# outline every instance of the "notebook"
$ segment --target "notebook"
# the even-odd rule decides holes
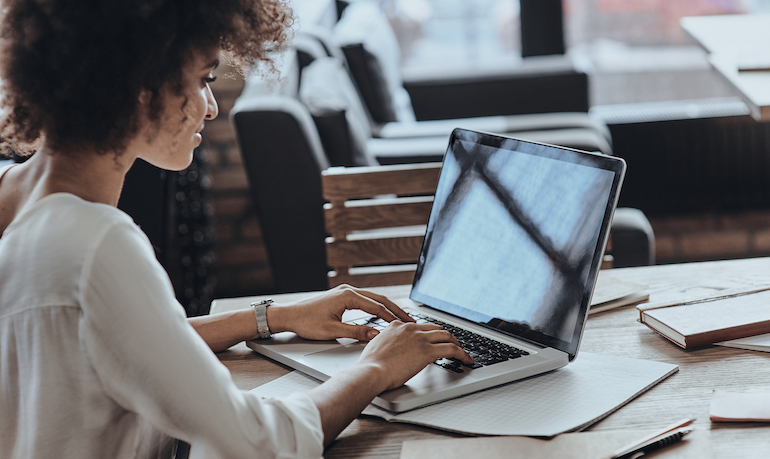
[[[770,301],[770,285],[762,284],[721,291],[716,296],[710,295],[700,297],[641,304],[637,306],[640,322],[682,348],[689,349],[727,340],[734,340],[764,334],[770,331],[770,311],[767,306]]]
[[[441,171],[410,297],[395,301],[420,321],[439,321],[464,343],[480,342],[474,368],[443,359],[428,366],[401,387],[380,394],[372,403],[387,410],[401,412],[560,368],[576,358],[625,169],[622,159],[457,128],[451,135]],[[344,340],[318,342],[301,339],[290,333],[280,333],[267,340],[249,341],[247,346],[264,355],[323,381],[356,362],[366,343]],[[352,311],[343,316],[343,320],[355,323],[373,322],[364,313]]]

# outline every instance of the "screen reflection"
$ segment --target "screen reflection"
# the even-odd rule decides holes
[[[567,343],[573,338],[613,181],[615,173],[592,166],[590,156],[509,139],[499,139],[500,145],[489,146],[455,138],[446,154],[412,294],[413,299],[461,317],[524,336],[543,334]]]

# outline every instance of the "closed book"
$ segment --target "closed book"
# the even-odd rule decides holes
[[[770,332],[770,286],[765,285],[720,293],[716,296],[704,297],[682,301],[647,303],[637,306],[640,314],[639,320],[653,330],[685,349],[703,346],[721,341],[743,338]]]
[[[613,300],[600,303],[592,303],[588,313],[590,315],[626,306],[638,305],[649,300],[649,293],[645,291],[639,291]]]
[[[645,290],[649,287],[645,285],[619,280],[607,274],[607,270],[602,270],[599,274],[593,294],[589,311],[589,315],[625,306],[635,305],[649,300],[649,293]]]

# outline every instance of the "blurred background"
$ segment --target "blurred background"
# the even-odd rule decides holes
[[[737,92],[710,64],[706,53],[680,26],[681,17],[770,13],[769,0],[377,0],[398,42],[398,69],[420,120],[422,105],[441,102],[437,96],[419,98],[419,80],[431,79],[477,80],[485,75],[514,75],[532,67],[566,66],[587,81],[582,103],[565,111],[584,111],[611,133],[612,154],[625,158],[629,167],[619,205],[641,210],[654,231],[653,261],[658,264],[770,255],[770,124],[754,120]],[[307,183],[267,183],[272,173],[249,177],[247,159],[265,152],[245,151],[229,113],[251,85],[224,64],[212,88],[220,104],[220,117],[206,124],[203,143],[190,170],[166,174],[138,164],[127,182],[122,205],[150,235],[189,315],[206,314],[211,299],[285,291],[276,275],[260,207],[255,200],[255,190],[270,188],[279,194]],[[337,23],[347,2],[339,0],[294,0],[298,32],[309,25]],[[563,94],[565,89],[543,77],[526,105],[530,113],[560,110],[542,108],[551,94]],[[287,157],[274,171],[299,167]],[[318,289],[318,283],[297,289]],[[526,77],[537,81],[539,73]]]
[[[724,14],[763,13],[770,12],[769,0],[565,0],[562,4],[562,18],[552,13],[547,20],[554,31],[561,27],[559,20],[563,21],[565,51],[591,72],[591,102],[595,105],[689,99],[734,94],[709,68],[704,51],[686,36],[679,23],[681,17]],[[522,61],[521,24],[521,3],[517,0],[382,0],[382,4],[392,23],[401,47],[404,72],[445,67],[477,69],[514,67]]]
[[[402,76],[406,82],[426,74],[466,75],[515,71],[526,62],[560,54],[588,77],[590,113],[608,124],[612,133],[614,154],[624,157],[630,165],[620,204],[641,209],[647,216],[655,232],[655,257],[657,264],[770,255],[770,189],[763,178],[770,174],[770,131],[765,123],[754,122],[736,91],[709,65],[706,52],[682,31],[679,20],[687,16],[770,13],[770,0],[550,0],[379,0],[398,41]],[[264,246],[262,230],[249,195],[249,182],[228,113],[245,86],[241,79],[219,79],[213,86],[221,106],[220,117],[206,126],[207,153],[209,160],[216,281],[213,297],[226,297],[270,292],[275,286],[268,253]],[[312,2],[297,0],[298,28],[309,21],[301,13],[316,14]]]

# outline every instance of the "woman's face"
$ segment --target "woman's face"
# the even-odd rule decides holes
[[[178,94],[166,87],[162,94],[164,105],[160,120],[160,129],[152,134],[144,137],[147,143],[140,152],[139,157],[160,168],[170,170],[182,170],[191,164],[193,150],[200,145],[202,139],[201,134],[205,120],[214,119],[218,114],[218,105],[208,84],[216,79],[211,74],[218,65],[219,49],[213,48],[207,51],[196,52],[185,67],[182,77],[182,93]]]

